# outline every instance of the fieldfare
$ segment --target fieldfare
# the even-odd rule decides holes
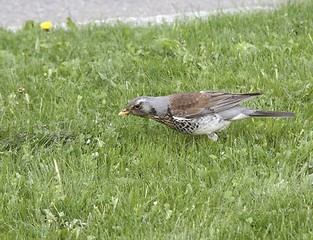
[[[241,106],[240,103],[251,98],[261,95],[261,93],[233,94],[229,93],[200,91],[202,92],[193,92],[173,94],[172,95],[155,97],[149,96],[141,96],[134,99],[129,102],[125,109],[120,112],[119,116],[127,115],[129,114],[141,117],[153,119],[179,132],[187,134],[197,135],[206,134],[213,140],[215,141],[219,138],[215,132],[224,129],[233,121],[253,117],[287,117],[285,118],[295,117],[295,114],[290,112],[283,112],[256,110]]]

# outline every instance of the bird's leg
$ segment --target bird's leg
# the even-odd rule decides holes
[[[218,139],[218,135],[212,132],[212,133],[207,134],[209,138],[213,141],[217,141]]]

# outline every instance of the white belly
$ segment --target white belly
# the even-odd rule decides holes
[[[227,127],[230,123],[229,121],[225,121],[221,116],[217,115],[208,115],[210,116],[205,116],[198,119],[199,123],[198,121],[199,127],[191,134],[196,135],[208,134],[213,133],[219,130],[222,130]]]

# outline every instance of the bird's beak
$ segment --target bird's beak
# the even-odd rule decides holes
[[[122,116],[130,114],[128,113],[130,112],[125,109],[119,113],[118,116]]]

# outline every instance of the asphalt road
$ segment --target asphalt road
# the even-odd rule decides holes
[[[220,10],[225,10],[242,8],[247,9],[259,7],[264,8],[271,7],[275,7],[288,0],[57,0],[53,1],[49,0],[0,0],[0,27],[17,27],[23,25],[26,20],[33,20],[37,22],[48,21],[55,23],[60,23],[65,22],[67,17],[71,17],[76,22],[84,22],[98,20],[105,20],[113,18],[127,18],[132,17],[136,19],[152,16],[190,13],[205,12],[210,12]]]

